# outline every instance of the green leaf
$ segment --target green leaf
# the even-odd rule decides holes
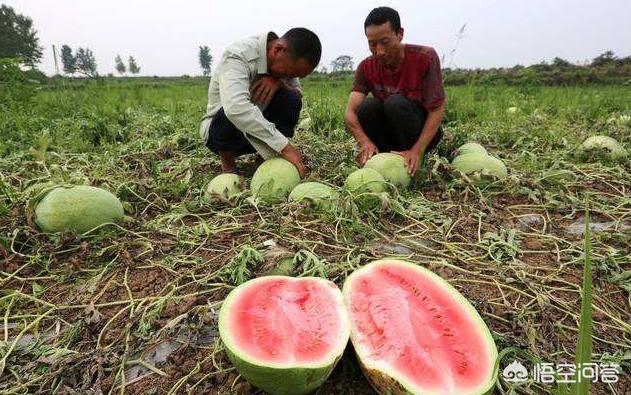
[[[589,395],[590,380],[581,377],[581,365],[591,362],[592,344],[592,278],[591,255],[591,237],[589,223],[589,211],[586,207],[585,218],[584,249],[584,261],[583,282],[582,299],[581,314],[579,326],[579,335],[575,361],[578,371],[575,377],[576,382],[572,383],[571,390],[571,394],[576,395]]]

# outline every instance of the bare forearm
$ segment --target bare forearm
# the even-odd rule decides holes
[[[417,141],[414,146],[414,149],[420,152],[424,152],[436,135],[442,120],[444,112],[444,107],[442,106],[438,108],[429,112],[427,118],[420,135]]]
[[[362,128],[356,113],[351,110],[347,110],[345,114],[345,124],[346,128],[353,136],[357,142],[361,142],[369,138],[367,136]]]

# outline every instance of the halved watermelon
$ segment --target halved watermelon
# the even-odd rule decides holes
[[[403,261],[387,259],[375,261],[357,270],[348,277],[344,285],[343,294],[351,320],[351,340],[363,370],[372,386],[381,394],[450,394],[457,395],[492,393],[497,374],[497,349],[489,330],[473,306],[455,289],[437,275],[419,266]]]
[[[350,325],[340,289],[329,280],[312,277],[296,278],[284,276],[267,276],[251,280],[235,288],[224,301],[219,316],[219,333],[230,359],[242,376],[252,384],[272,394],[285,395],[309,393],[321,385],[330,374],[343,352],[350,336]]]

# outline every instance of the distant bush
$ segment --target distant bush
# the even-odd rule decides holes
[[[462,85],[472,83],[477,83],[493,85],[544,85],[555,86],[585,84],[624,84],[631,80],[631,56],[620,58],[616,57],[610,50],[595,58],[591,63],[582,65],[573,64],[563,59],[556,57],[550,62],[544,62],[526,67],[519,65],[509,68],[473,69],[453,69],[447,68],[443,70],[443,78],[446,85]]]
[[[0,59],[0,107],[12,108],[17,106],[21,106],[31,101],[36,92],[37,86],[47,81],[47,77],[39,71],[34,69],[25,71],[20,68],[20,59]]]
[[[574,64],[564,59],[556,57],[549,62],[544,62],[528,66],[518,65],[512,67],[477,69],[444,68],[442,72],[445,85],[463,85],[474,83],[488,85],[514,85],[518,86],[529,85],[556,86],[590,84],[631,84],[631,56],[619,58],[611,51],[606,51],[587,64]],[[313,81],[353,79],[353,72],[348,70],[331,72],[327,72],[326,69],[318,69],[308,77]]]

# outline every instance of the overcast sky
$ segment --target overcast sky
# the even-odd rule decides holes
[[[534,64],[558,56],[574,62],[584,62],[609,49],[621,56],[631,55],[631,0],[451,0],[431,1],[291,0],[269,1],[221,0],[196,1],[130,0],[0,0],[33,19],[45,52],[41,69],[50,74],[54,72],[52,46],[90,47],[96,55],[99,74],[114,72],[114,58],[119,53],[125,60],[130,54],[135,57],[142,69],[141,75],[178,76],[184,74],[200,74],[197,57],[199,45],[208,45],[216,60],[231,41],[272,29],[280,34],[292,27],[303,26],[317,32],[323,44],[322,65],[329,67],[331,60],[341,54],[351,55],[356,64],[369,53],[363,30],[363,20],[372,8],[382,5],[392,6],[399,11],[405,31],[404,42],[434,46],[441,56],[445,55],[444,67],[492,67]],[[450,54],[456,44],[456,34],[465,22],[466,27],[453,58]]]

